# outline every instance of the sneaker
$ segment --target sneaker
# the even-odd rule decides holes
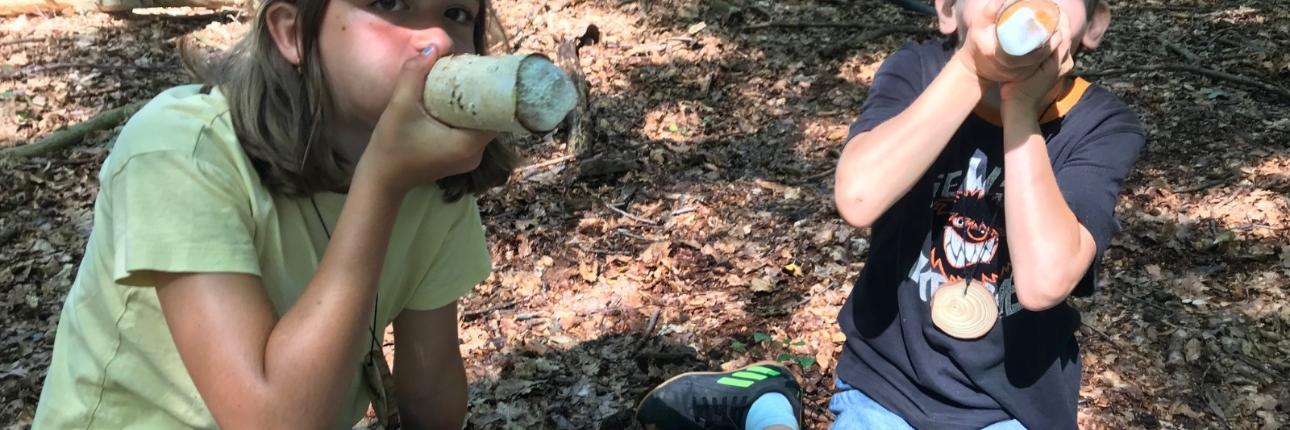
[[[637,420],[644,426],[652,425],[659,430],[742,430],[750,407],[761,395],[774,392],[782,393],[792,405],[794,415],[800,422],[801,412],[801,387],[788,369],[775,362],[761,362],[730,372],[690,372],[673,377],[649,392],[637,407]]]

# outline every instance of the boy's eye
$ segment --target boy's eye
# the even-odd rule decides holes
[[[378,10],[386,12],[394,12],[408,9],[407,4],[402,0],[376,0],[371,3],[372,7]]]
[[[470,24],[474,22],[474,17],[469,10],[462,8],[452,8],[444,12],[445,17],[454,22],[462,24]]]

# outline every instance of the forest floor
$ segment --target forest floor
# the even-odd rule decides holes
[[[631,428],[634,404],[654,385],[682,371],[729,368],[764,359],[786,360],[803,380],[807,428],[827,428],[833,371],[843,340],[835,318],[868,252],[868,232],[846,226],[832,206],[832,170],[878,66],[906,40],[931,37],[933,21],[874,0],[562,0],[546,1],[496,0],[512,48],[555,56],[558,43],[599,29],[579,53],[590,88],[588,151],[573,158],[562,134],[525,141],[522,150],[533,164],[480,200],[496,270],[463,303],[460,331],[470,384],[470,428]],[[1082,57],[1079,70],[1138,110],[1150,139],[1120,199],[1117,212],[1123,228],[1105,256],[1097,295],[1072,301],[1082,312],[1083,382],[1079,405],[1081,428],[1217,428],[1272,429],[1290,425],[1290,124],[1290,16],[1281,0],[1115,0],[1111,32],[1101,48]],[[22,144],[112,108],[148,99],[166,88],[191,81],[175,55],[181,36],[219,47],[245,29],[240,11],[179,8],[113,16],[96,13],[0,18],[0,148]],[[32,158],[0,160],[0,418],[0,426],[26,428],[31,420],[49,360],[58,316],[88,238],[99,169],[116,130],[106,128],[71,149]]]

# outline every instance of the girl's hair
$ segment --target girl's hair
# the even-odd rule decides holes
[[[218,86],[228,101],[232,122],[238,139],[265,186],[274,194],[295,197],[323,191],[344,192],[348,189],[350,176],[336,149],[321,137],[333,102],[328,92],[318,44],[320,29],[329,0],[260,0],[253,24],[244,38],[228,50],[215,58],[205,59],[186,43],[181,44],[180,54],[183,65],[208,87]],[[505,182],[520,160],[513,148],[495,139],[486,145],[480,165],[472,171],[438,180],[447,201],[455,201],[467,194],[477,194]],[[298,68],[285,60],[280,54],[269,31],[265,12],[270,5],[284,1],[293,2],[297,9],[296,21],[303,55]],[[480,0],[480,10],[476,17],[473,38],[479,54],[486,54],[490,41],[506,49],[505,35],[489,8],[489,0]]]

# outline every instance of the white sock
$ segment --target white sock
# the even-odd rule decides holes
[[[752,405],[746,419],[745,430],[763,430],[774,425],[779,425],[787,427],[793,430],[798,430],[799,426],[790,402],[783,394],[776,392],[760,395]]]

